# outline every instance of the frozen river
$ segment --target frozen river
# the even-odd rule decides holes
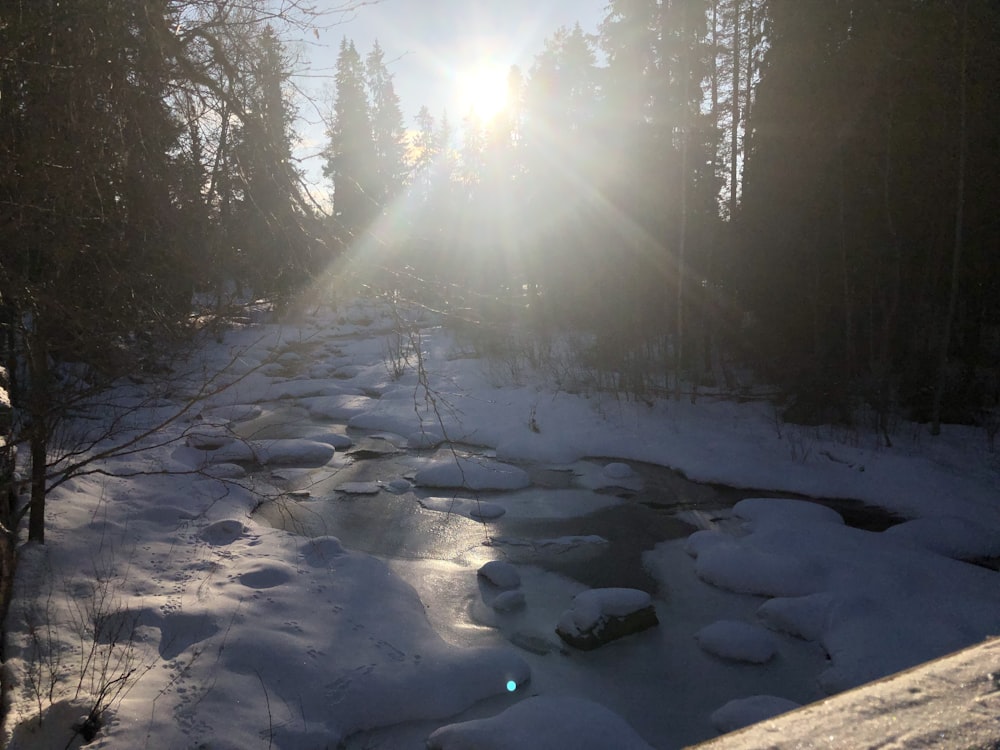
[[[698,580],[683,541],[698,528],[729,527],[728,510],[740,499],[760,493],[694,483],[665,468],[635,463],[628,477],[609,481],[602,460],[587,460],[564,466],[524,465],[532,485],[515,491],[481,492],[420,488],[410,483],[419,469],[442,451],[410,451],[394,435],[351,433],[352,445],[321,469],[277,469],[259,477],[285,494],[260,506],[255,515],[273,525],[305,536],[335,535],[349,548],[378,556],[418,591],[432,625],[447,642],[464,647],[505,645],[518,649],[533,669],[529,692],[570,694],[598,701],[619,713],[656,748],[678,747],[715,736],[708,714],[731,699],[752,694],[779,694],[803,703],[823,698],[814,678],[826,662],[819,645],[780,635],[780,657],[762,665],[728,662],[701,651],[693,637],[698,630],[719,619],[751,619],[764,598],[725,592]],[[575,593],[600,586],[639,588],[652,594],[661,626],[590,652],[579,652],[561,643],[553,628]],[[512,612],[497,612],[490,605],[497,592],[475,574],[481,565],[497,558],[517,566],[527,606]],[[433,724],[418,721],[352,737],[351,747],[421,747]],[[242,425],[246,437],[295,437],[310,430],[308,416],[293,409]],[[833,503],[847,518],[872,528],[883,527],[891,520],[851,503]],[[497,713],[503,698],[473,707],[462,719]],[[472,517],[481,503],[484,515],[503,514],[485,521]],[[474,455],[467,446],[458,455]],[[658,549],[654,562],[646,554]]]

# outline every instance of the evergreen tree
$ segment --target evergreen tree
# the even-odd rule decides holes
[[[941,419],[970,421],[991,389],[985,374],[997,371],[997,358],[982,335],[996,322],[997,305],[982,292],[996,289],[997,265],[985,263],[983,251],[995,240],[988,205],[997,185],[997,150],[989,146],[989,120],[997,111],[998,64],[993,49],[1000,26],[1000,10],[995,3],[972,1],[967,6],[955,0],[822,3],[772,0],[768,5],[768,48],[750,124],[753,133],[741,214],[740,283],[746,299],[761,321],[762,341],[789,376],[784,383],[799,396],[796,418],[827,421],[831,402],[846,416],[859,398],[875,409],[886,441],[888,417],[898,404],[920,419],[932,415],[934,386],[942,387],[940,357],[946,341],[950,363],[940,397]]]
[[[346,244],[353,242],[369,225],[379,209],[376,160],[376,150],[365,87],[365,73],[363,64],[353,42],[344,38],[341,43],[336,68],[336,91],[331,124],[328,132],[329,142],[325,155],[324,175],[332,181],[334,217],[341,240]]]
[[[306,217],[294,200],[298,175],[292,163],[291,145],[295,111],[285,91],[292,70],[282,44],[271,27],[267,26],[255,40],[246,75],[245,90],[247,118],[237,125],[232,136],[232,151],[235,166],[236,200],[231,216],[230,236],[234,238],[240,251],[242,269],[238,271],[260,294],[284,294],[303,282],[312,269],[311,242],[305,227]]]
[[[441,145],[435,119],[425,104],[420,109],[416,118],[417,129],[413,139],[413,155],[412,167],[413,179],[411,188],[416,196],[425,203],[429,202],[433,194],[435,178],[435,166],[441,151]]]
[[[399,194],[404,186],[408,172],[406,161],[407,137],[398,96],[395,91],[393,79],[386,66],[382,49],[377,40],[366,59],[366,81],[371,110],[371,118],[373,133],[376,180],[376,198],[381,206],[387,205]]]
[[[191,278],[186,278],[173,226],[184,219],[178,213],[179,174],[173,156],[181,129],[164,102],[168,75],[160,32],[167,14],[166,2],[108,5],[94,0],[71,3],[0,4],[0,47],[7,51],[0,66],[0,241],[6,251],[0,269],[0,301],[5,306],[12,370],[21,374],[14,398],[27,416],[31,461],[30,540],[44,540],[44,505],[53,433],[70,397],[51,372],[53,362],[78,361],[95,373],[115,374],[135,365],[136,355],[128,343],[177,329],[190,308]]]

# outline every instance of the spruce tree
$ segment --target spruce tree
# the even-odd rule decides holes
[[[376,40],[366,59],[366,78],[374,147],[375,173],[375,197],[380,206],[386,206],[398,196],[404,187],[408,172],[406,161],[407,137],[398,96],[395,91],[393,77],[387,69],[382,48]]]
[[[343,38],[337,60],[335,81],[336,87],[332,118],[328,132],[329,143],[325,153],[324,175],[331,180],[333,188],[333,208],[336,228],[342,242],[349,245],[367,228],[379,210],[379,198],[377,185],[376,150],[365,86],[365,70],[354,43]]]

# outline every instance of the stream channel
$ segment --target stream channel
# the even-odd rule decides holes
[[[752,620],[763,598],[722,591],[699,581],[682,541],[699,528],[723,528],[738,534],[738,524],[730,519],[730,508],[744,497],[790,495],[695,483],[664,467],[628,461],[632,475],[615,481],[603,469],[612,460],[593,458],[562,466],[521,465],[533,482],[523,490],[490,492],[414,487],[409,480],[430,461],[451,455],[452,448],[409,450],[397,435],[356,431],[312,422],[304,409],[281,406],[239,426],[241,437],[259,439],[302,437],[321,429],[344,432],[353,442],[322,468],[274,468],[254,477],[283,494],[254,511],[257,519],[302,536],[334,535],[348,548],[377,556],[418,591],[432,625],[445,641],[461,647],[509,645],[518,648],[533,670],[528,694],[570,694],[600,702],[620,714],[655,748],[676,748],[714,737],[709,714],[731,699],[760,694],[777,695],[804,703],[824,698],[814,678],[825,666],[825,655],[819,645],[780,635],[779,657],[762,666],[728,662],[701,652],[693,638],[699,629],[719,619]],[[578,652],[562,643],[553,628],[575,593],[596,587],[632,587],[652,594],[661,626],[590,652]],[[347,748],[423,748],[426,735],[444,723],[494,715],[521,696],[500,696],[448,721],[418,722],[367,732],[350,740]],[[512,612],[497,612],[490,606],[498,591],[475,575],[480,565],[498,558],[517,566],[527,606]],[[840,512],[849,524],[878,531],[899,520],[854,501],[820,500]],[[492,520],[474,520],[477,500],[505,510]],[[458,456],[491,456],[490,452],[470,446],[454,446]]]

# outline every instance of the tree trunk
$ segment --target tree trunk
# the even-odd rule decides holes
[[[739,190],[738,176],[739,172],[739,137],[740,117],[741,41],[741,18],[740,7],[741,3],[737,0],[734,4],[733,37],[732,98],[731,105],[732,111],[731,115],[732,121],[730,136],[730,172],[729,213],[730,221],[734,220],[737,211]]]
[[[27,335],[30,343],[28,347],[29,391],[28,399],[31,422],[29,437],[31,462],[28,540],[44,544],[44,516],[46,495],[49,409],[49,373],[47,340],[41,329],[43,325],[36,314],[33,324],[33,328]]]
[[[949,297],[940,345],[937,380],[933,396],[931,416],[931,435],[940,435],[941,409],[947,376],[949,348],[959,289],[962,249],[965,199],[965,187],[967,148],[967,69],[968,47],[968,0],[964,0],[962,6],[959,92],[959,141],[958,170],[956,185],[956,206]]]

